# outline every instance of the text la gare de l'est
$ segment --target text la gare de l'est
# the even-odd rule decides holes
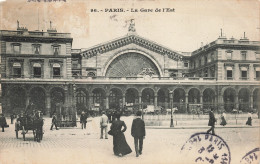
[[[93,9],[95,8],[89,10],[92,12],[175,12],[175,9],[173,8],[153,8],[155,9],[147,8],[139,8],[141,9],[133,8],[129,9],[119,8],[113,8],[97,9]]]

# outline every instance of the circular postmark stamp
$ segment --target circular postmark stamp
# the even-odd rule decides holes
[[[206,133],[195,133],[190,137],[182,147],[181,149],[181,153],[183,157],[185,162],[191,163],[195,163],[224,164],[230,164],[231,160],[231,155],[229,147],[225,141],[219,136]]]
[[[250,151],[244,156],[242,158],[240,162],[242,164],[259,164],[260,162],[260,148],[256,148]]]

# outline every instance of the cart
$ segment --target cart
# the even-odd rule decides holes
[[[43,120],[42,118],[28,115],[20,115],[15,123],[15,132],[17,140],[19,137],[19,132],[20,130],[23,137],[24,142],[25,140],[25,135],[28,134],[29,131],[32,131],[33,133],[34,141],[40,142],[42,140],[43,136],[43,128],[42,130],[43,124]]]

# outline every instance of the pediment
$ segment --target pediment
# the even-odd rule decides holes
[[[168,57],[174,60],[181,60],[183,56],[179,53],[170,49],[160,45],[154,42],[147,39],[141,37],[135,34],[131,34],[131,35],[124,36],[124,37],[113,40],[90,48],[80,53],[82,57],[86,58],[90,58],[95,56],[99,54],[105,53],[124,46],[132,43],[150,50],[162,55],[168,55]]]

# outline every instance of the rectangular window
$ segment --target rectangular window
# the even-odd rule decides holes
[[[246,60],[246,54],[247,53],[243,52],[241,54],[241,60]]]
[[[186,61],[184,64],[184,67],[188,67],[188,63]]]
[[[206,70],[204,70],[204,77],[208,77],[208,71]]]
[[[211,56],[211,62],[213,62],[215,60],[214,55],[214,53],[212,53]]]
[[[226,56],[227,60],[232,60],[232,52],[228,52],[230,51],[226,52]]]
[[[56,77],[60,77],[60,68],[58,67],[53,67],[53,77],[55,78]]]
[[[260,71],[256,71],[256,78],[259,79],[260,77]]]
[[[58,47],[53,47],[54,53],[54,55],[59,55],[59,47],[57,46]]]
[[[227,79],[233,79],[232,72],[232,70],[227,70]]]
[[[20,52],[20,45],[13,45],[13,51],[15,54],[19,54]]]
[[[37,55],[40,54],[40,46],[38,45],[34,45],[33,51],[35,55],[36,53]]]
[[[241,74],[242,79],[247,79],[247,71],[243,71],[242,69]]]
[[[205,55],[204,61],[205,65],[206,65],[208,61],[206,60],[208,60],[206,56]]]
[[[33,70],[34,68],[33,72],[34,70],[34,77],[36,78],[40,78],[41,76],[41,67],[34,67]]]
[[[21,67],[14,67],[13,70],[13,77],[18,78],[22,77],[21,76]]]

